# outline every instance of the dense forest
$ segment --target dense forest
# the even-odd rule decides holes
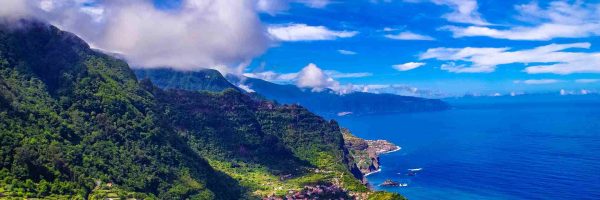
[[[297,105],[281,105],[246,95],[234,89],[218,92],[160,89],[148,80],[138,81],[134,73],[125,62],[91,49],[85,42],[73,35],[46,24],[27,20],[0,23],[0,198],[94,199],[117,198],[158,199],[256,199],[271,196],[282,197],[292,191],[303,191],[319,185],[339,188],[338,192],[321,194],[323,198],[339,198],[400,199],[399,195],[381,192],[372,192],[358,180],[362,177],[345,148],[340,128],[335,121],[328,121]]]
[[[217,70],[207,69],[196,71],[176,71],[172,69],[136,69],[134,71],[138,79],[148,79],[152,81],[154,85],[156,85],[164,89],[177,89],[197,91],[205,91],[220,92],[228,88],[239,90],[237,87],[232,84],[219,72]]]

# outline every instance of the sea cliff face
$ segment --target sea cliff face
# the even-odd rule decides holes
[[[379,155],[396,151],[400,150],[400,147],[388,141],[384,140],[366,140],[355,136],[350,133],[348,129],[342,129],[345,145],[361,173],[365,176],[378,171],[380,168],[380,164]],[[363,177],[363,182],[365,181]]]

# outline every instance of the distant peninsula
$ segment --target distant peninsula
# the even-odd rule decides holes
[[[384,140],[366,140],[355,136],[347,129],[342,129],[344,139],[346,148],[350,151],[350,154],[363,176],[363,182],[367,182],[364,177],[374,173],[379,172],[380,168],[380,164],[379,155],[393,152],[397,151],[402,148],[388,141]]]

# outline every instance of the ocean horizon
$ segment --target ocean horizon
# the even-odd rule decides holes
[[[347,127],[355,134],[363,138],[388,140],[403,148],[399,151],[381,156],[381,171],[366,176],[373,189],[400,193],[410,199],[424,200],[449,199],[600,199],[600,157],[600,123],[600,101],[595,97],[576,96],[536,97],[472,98],[461,98],[447,100],[454,106],[451,110],[436,112],[336,117],[342,126]],[[388,187],[378,186],[386,180],[391,180],[407,184],[407,187]],[[422,168],[415,176],[408,176],[408,169]]]
[[[0,199],[169,199],[236,200],[240,199],[389,200],[600,200],[600,0],[225,0],[0,0]]]

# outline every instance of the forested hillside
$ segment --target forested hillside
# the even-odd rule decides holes
[[[357,180],[360,176],[346,149],[339,126],[333,121],[327,121],[298,106],[285,106],[253,98],[233,89],[218,93],[159,89],[147,80],[140,82],[125,62],[90,49],[88,45],[76,36],[45,24],[29,21],[21,21],[10,24],[0,22],[0,197],[27,197],[91,199],[116,198],[161,199],[248,199],[287,195],[290,190],[300,192],[310,190],[310,186],[335,188],[329,193],[325,192],[314,198],[358,198],[393,196],[388,194],[372,193]]]
[[[182,71],[175,71],[171,69],[138,69],[134,71],[139,79],[150,79],[156,85],[164,89],[179,89],[197,91],[203,90],[206,91],[220,92],[229,88],[237,89],[238,88],[229,82],[216,70],[205,70],[184,72]]]
[[[22,22],[22,27],[15,29],[3,25],[0,34],[1,67],[0,90],[0,120],[0,165],[2,177],[1,192],[7,196],[35,196],[62,195],[83,198],[97,190],[99,194],[107,184],[112,186],[119,192],[136,192],[141,194],[127,194],[142,197],[149,195],[161,198],[197,197],[202,198],[209,197],[232,199],[241,196],[236,181],[212,169],[205,160],[185,145],[186,141],[167,126],[163,126],[163,120],[157,111],[157,103],[151,93],[141,88],[126,63],[93,51],[81,40],[70,34],[40,23]]]

